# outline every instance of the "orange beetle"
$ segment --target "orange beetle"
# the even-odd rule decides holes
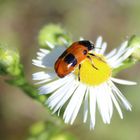
[[[89,51],[94,49],[94,46],[90,41],[86,40],[81,40],[83,41],[78,41],[73,43],[70,47],[65,50],[56,61],[54,66],[55,70],[55,71],[60,78],[62,78],[69,74],[70,73],[78,66],[79,66],[79,71],[81,66],[82,65],[80,65],[83,60],[85,60],[85,58],[89,58],[91,60],[90,56],[87,55],[89,54],[94,56],[94,54],[87,53],[89,52]],[[79,82],[80,80],[80,76],[78,76]],[[94,68],[96,68],[95,65]]]

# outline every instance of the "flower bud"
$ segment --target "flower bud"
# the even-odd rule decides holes
[[[70,42],[71,40],[69,37],[69,36],[63,28],[60,27],[62,26],[51,24],[44,26],[40,31],[38,38],[38,40],[40,47],[48,49],[51,47],[48,47],[48,42],[52,44],[53,45],[61,45],[65,43]]]
[[[131,37],[128,43],[128,47],[134,48],[131,56],[133,56],[131,57],[137,60],[135,61],[140,61],[140,37],[134,35],[134,36]]]
[[[19,54],[17,50],[13,48],[11,48],[8,46],[4,44],[0,44],[0,74],[7,74],[12,76],[16,76],[20,74],[21,72],[21,66],[19,56]]]

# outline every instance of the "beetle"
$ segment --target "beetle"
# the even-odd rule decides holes
[[[80,82],[80,74],[81,62],[85,60],[87,58],[92,62],[92,63],[91,63],[94,68],[97,69],[93,64],[92,60],[90,56],[89,55],[95,56],[96,55],[92,54],[88,52],[92,50],[95,48],[93,43],[87,40],[81,40],[83,41],[79,41],[75,42],[62,53],[58,58],[55,63],[54,68],[57,75],[61,78],[65,77],[67,75],[73,71],[74,71],[74,70],[78,65],[79,69],[78,78]]]

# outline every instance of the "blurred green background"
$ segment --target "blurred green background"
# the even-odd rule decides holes
[[[24,65],[26,76],[30,82],[34,83],[31,78],[31,74],[37,70],[31,63],[33,57],[34,59],[38,49],[37,38],[39,30],[45,25],[49,23],[58,23],[72,34],[74,40],[77,40],[81,36],[94,42],[99,35],[103,36],[104,40],[108,42],[108,50],[120,45],[121,42],[133,34],[140,35],[140,1],[138,0],[89,0],[25,0],[0,0],[0,42],[4,42],[19,49],[21,56],[21,60]],[[46,121],[52,118],[51,114],[39,103],[26,96],[20,89],[10,86],[4,82],[4,77],[0,77],[0,140],[25,140],[29,134],[28,130],[31,125],[38,121]],[[115,108],[112,120],[110,125],[103,124],[101,118],[98,114],[95,129],[94,131],[90,131],[87,125],[83,124],[80,119],[72,126],[68,126],[66,131],[72,133],[79,140],[133,140],[140,140],[140,108],[139,110],[140,102],[140,84],[130,87],[126,86],[120,87],[121,90],[133,106],[131,113],[123,110],[125,119],[121,120]],[[136,81],[140,83],[140,64],[138,64],[133,67],[120,73],[117,77]]]

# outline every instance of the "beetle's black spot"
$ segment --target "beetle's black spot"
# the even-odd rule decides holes
[[[73,54],[69,53],[64,59],[64,61],[68,63],[68,64],[72,63],[72,62],[75,58],[75,56]]]
[[[62,58],[66,56],[67,52],[68,51],[64,51],[60,57],[58,58]]]
[[[94,43],[93,45],[90,41],[86,40],[81,40],[83,41],[79,41],[79,44],[84,46],[87,47],[88,50],[90,50],[94,49]]]
[[[85,56],[87,54],[87,50],[84,50],[83,53]]]
[[[71,66],[75,66],[77,63],[77,61],[74,55],[70,53],[64,58],[64,60],[67,64],[71,64]]]
[[[73,68],[77,63],[77,60],[75,58],[73,62],[72,63]]]

